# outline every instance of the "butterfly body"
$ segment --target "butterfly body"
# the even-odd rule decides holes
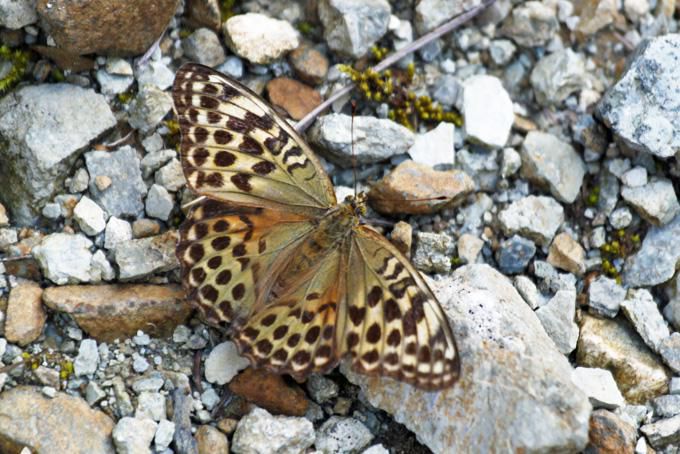
[[[189,64],[179,69],[172,92],[182,134],[181,150],[183,166],[189,187],[206,198],[193,209],[181,229],[177,255],[182,266],[183,280],[191,298],[209,323],[227,327],[240,352],[255,365],[302,379],[312,373],[327,372],[345,358],[349,358],[354,370],[371,375],[386,375],[428,390],[447,388],[457,379],[460,367],[455,343],[447,318],[420,274],[384,237],[360,220],[366,211],[366,194],[359,194],[338,204],[331,183],[319,161],[300,136],[261,99],[237,82],[204,66]]]

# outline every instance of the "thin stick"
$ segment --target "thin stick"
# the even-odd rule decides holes
[[[377,64],[372,69],[377,72],[383,71],[410,53],[414,52],[438,38],[450,32],[471,20],[497,0],[484,0],[481,4],[474,8],[457,16],[434,30],[422,36],[408,45],[392,54]],[[332,95],[309,113],[295,125],[296,132],[303,133],[323,111],[336,101],[349,93],[355,87],[354,83],[350,83]]]
[[[350,131],[351,141],[352,165],[353,169],[354,191],[354,196],[357,197],[357,161],[354,146],[354,120],[356,108],[356,101],[352,99],[351,104],[352,110]]]

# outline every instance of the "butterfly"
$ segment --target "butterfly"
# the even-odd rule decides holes
[[[444,312],[418,270],[384,237],[361,220],[366,211],[366,196],[363,192],[338,204],[332,184],[316,156],[296,131],[255,93],[229,77],[199,64],[185,64],[177,72],[172,95],[181,133],[181,160],[188,187],[203,198],[191,210],[180,230],[177,253],[188,298],[194,302],[206,323],[226,328],[241,353],[255,366],[302,380],[312,373],[326,373],[348,356],[353,370],[368,375],[388,376],[428,391],[450,387],[459,377],[460,366],[454,337]]]

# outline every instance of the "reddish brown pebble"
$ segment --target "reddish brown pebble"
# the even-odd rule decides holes
[[[325,78],[328,71],[329,64],[327,59],[323,54],[307,44],[303,44],[289,54],[289,61],[297,76],[304,82],[314,85],[320,84]]]
[[[248,368],[234,378],[230,383],[229,388],[233,393],[243,397],[256,405],[265,409],[274,414],[281,414],[293,416],[302,416],[306,413],[309,403],[304,392],[296,385],[287,383],[282,376],[260,369]]]
[[[615,414],[606,410],[600,409],[594,411],[591,416],[589,426],[589,444],[586,448],[585,452],[596,454],[633,454],[637,438],[637,433],[634,427],[627,423]]]
[[[46,314],[42,305],[41,298],[43,291],[38,284],[31,282],[27,282],[16,287],[10,292],[7,308],[5,326],[5,336],[8,341],[19,345],[24,346],[32,342],[38,338],[42,332],[46,319]]]
[[[267,83],[266,87],[270,101],[275,105],[282,108],[295,120],[299,120],[312,110],[322,102],[321,96],[317,91],[310,87],[292,79],[282,77],[274,79]]]

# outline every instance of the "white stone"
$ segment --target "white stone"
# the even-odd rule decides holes
[[[74,371],[76,376],[92,375],[96,372],[100,359],[96,341],[92,339],[86,339],[81,342],[77,356],[74,362]]]
[[[103,209],[95,202],[86,196],[83,196],[73,210],[74,217],[83,232],[89,235],[93,236],[98,234],[104,230],[106,226],[106,215]]]
[[[643,167],[635,167],[625,172],[621,177],[621,180],[623,184],[629,187],[638,187],[643,186],[648,183],[648,178],[647,169]]]
[[[113,429],[112,436],[117,454],[151,454],[150,445],[155,435],[157,426],[155,422],[148,418],[140,419],[129,417],[122,417]]]
[[[547,333],[553,340],[559,351],[566,355],[572,352],[576,347],[579,335],[579,330],[578,326],[574,320],[576,303],[576,293],[572,290],[561,290],[556,293],[554,297],[545,304],[536,310],[536,314],[544,327]]]
[[[631,322],[636,330],[648,346],[654,351],[658,353],[661,341],[670,336],[670,332],[651,293],[645,289],[629,290],[627,298],[621,304],[621,308],[624,314]]]
[[[174,199],[164,187],[154,183],[147,194],[146,202],[145,206],[147,215],[156,218],[167,221],[174,206]]]
[[[216,346],[209,354],[205,362],[205,377],[208,382],[219,385],[223,385],[230,382],[233,377],[241,370],[245,369],[249,365],[249,361],[245,358],[239,355],[234,342],[226,341]]]
[[[264,409],[255,408],[240,420],[234,433],[231,446],[231,451],[237,454],[266,454],[270,453],[285,454],[295,454],[302,453],[314,443],[315,437],[314,428],[312,422],[302,417],[273,416]]]
[[[595,368],[578,367],[572,371],[572,380],[576,386],[580,388],[588,397],[594,408],[604,408],[612,410],[624,405],[625,401],[610,370]]]
[[[131,240],[133,236],[132,233],[132,228],[130,223],[114,216],[112,216],[107,223],[105,230],[105,238],[104,247],[107,249],[113,249],[119,243]]]
[[[367,446],[373,438],[373,436],[366,426],[356,419],[343,417],[332,416],[318,430],[316,436],[315,447],[324,453],[331,454],[342,454],[356,452]]]
[[[632,187],[624,186],[621,191],[622,196],[638,213],[642,217],[648,221],[656,225],[661,225],[669,223],[680,211],[680,206],[672,182],[667,179],[653,179],[643,186],[637,187]]]
[[[33,249],[33,255],[38,262],[45,276],[57,285],[63,285],[71,283],[89,282],[91,277],[90,273],[92,256],[90,249],[92,242],[84,236],[80,234],[73,235],[64,233],[54,233],[43,238],[40,244]]]
[[[515,288],[532,310],[535,310],[544,303],[544,299],[534,282],[529,277],[522,275],[517,275],[514,280],[514,284]]]
[[[154,438],[154,444],[157,451],[162,451],[168,448],[170,444],[173,440],[175,429],[175,424],[167,420],[161,420],[158,424]]]
[[[514,175],[520,168],[522,163],[520,154],[513,148],[504,148],[502,153],[501,168],[501,176],[504,178]]]
[[[513,105],[509,95],[498,78],[486,75],[476,75],[465,80],[464,87],[463,113],[465,121],[465,131],[469,139],[483,143],[491,147],[503,147],[507,142],[514,119]]]
[[[141,392],[138,397],[138,401],[135,413],[135,418],[143,418],[145,417],[153,419],[155,421],[160,421],[166,418],[166,401],[164,396],[157,392]]]
[[[447,164],[451,165],[455,163],[454,137],[455,127],[452,123],[445,122],[441,122],[437,127],[424,134],[416,135],[414,145],[409,149],[408,153],[414,161],[420,163],[434,167],[439,164]]]
[[[92,282],[111,281],[115,278],[115,271],[102,250],[97,250],[92,257],[90,273],[90,279]]]
[[[260,13],[249,13],[232,16],[223,25],[223,32],[228,46],[238,55],[256,64],[267,64],[283,56],[288,52],[299,46],[299,34],[288,22],[271,18]]]
[[[186,182],[181,164],[179,160],[175,158],[173,158],[156,172],[155,177],[155,182],[164,187],[169,191],[177,191],[185,186]]]
[[[551,197],[531,195],[515,201],[499,213],[498,218],[507,237],[516,233],[531,239],[544,246],[549,245],[557,230],[564,221],[564,211],[561,205]]]
[[[0,26],[15,30],[18,30],[27,25],[35,23],[38,19],[36,9],[35,2],[31,0],[0,0]]]

